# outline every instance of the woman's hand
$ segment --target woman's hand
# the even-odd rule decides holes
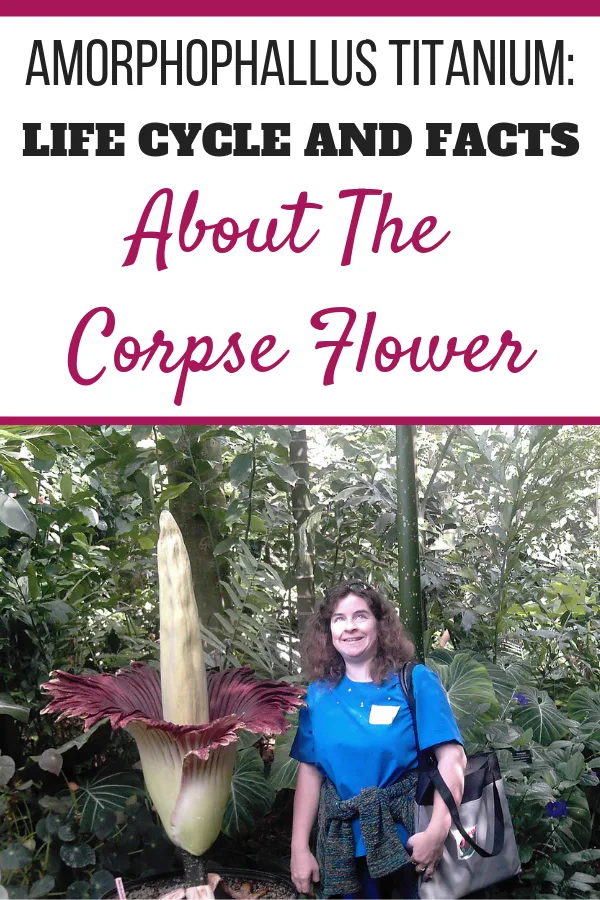
[[[306,894],[310,892],[310,886],[311,882],[318,882],[320,877],[319,867],[317,861],[308,848],[296,849],[292,845],[291,860],[291,876],[297,890],[301,893]]]
[[[319,867],[317,861],[310,851],[309,843],[312,826],[316,820],[321,786],[323,777],[314,765],[300,762],[295,794],[291,849],[291,873],[292,879],[298,891],[307,894],[310,890],[310,882],[319,880]]]
[[[436,829],[429,827],[425,831],[416,833],[409,838],[407,848],[412,851],[411,861],[415,866],[416,872],[422,876],[424,880],[429,880],[433,875],[442,857],[444,845],[447,833],[441,833]]]

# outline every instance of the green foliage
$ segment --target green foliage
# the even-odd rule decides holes
[[[272,678],[283,677],[293,670],[298,658],[298,651],[294,645],[287,591],[275,567],[253,554],[247,544],[240,539],[236,541],[237,559],[232,559],[229,582],[222,585],[230,603],[223,613],[216,615],[221,637],[207,629],[203,629],[208,643],[213,649],[213,657],[223,665],[250,665],[262,676]]]
[[[8,694],[0,694],[0,715],[9,715],[18,720],[24,723],[27,723],[29,718],[29,711],[26,707],[20,706],[14,703]]]
[[[269,780],[272,787],[277,791],[285,789],[295,788],[299,762],[289,755],[297,730],[295,727],[290,729],[283,735],[278,736],[276,743],[275,756],[269,774]]]
[[[565,736],[568,732],[568,721],[559,710],[546,691],[538,691],[532,688],[522,687],[521,695],[527,700],[527,705],[514,710],[514,721],[524,729],[531,729],[533,739],[542,744],[547,745]]]
[[[582,686],[575,691],[569,698],[567,706],[568,715],[582,723],[588,723],[592,724],[600,729],[600,694],[586,686]]]
[[[13,759],[8,756],[0,756],[0,788],[7,784],[11,780],[15,773],[15,764]]]
[[[47,795],[31,786],[18,785],[13,791],[7,790],[0,797],[6,805],[6,814],[0,829],[0,865],[4,887],[10,897],[35,899],[50,894],[71,897],[100,897],[114,888],[114,877],[126,873],[132,876],[152,874],[168,870],[173,864],[174,848],[147,808],[138,778],[138,792],[123,799],[123,794],[102,794],[102,802],[109,802],[113,808],[100,809],[97,805],[100,795],[96,795],[90,807],[89,790],[65,791],[58,795]],[[99,774],[89,782],[98,785],[115,784],[114,776]]]
[[[105,831],[106,827],[107,813],[123,810],[129,798],[142,790],[141,778],[137,773],[126,770],[117,772],[105,773],[99,773],[90,779],[82,781],[79,785],[74,798],[74,804],[78,812],[80,830],[89,832]]]
[[[29,865],[33,858],[32,851],[23,844],[15,842],[8,845],[5,849],[0,852],[0,864],[1,868],[8,871],[21,869]]]
[[[513,886],[511,895],[521,897],[544,896],[549,893],[565,897],[576,897],[587,877],[596,877],[592,866],[596,851],[585,857],[592,835],[592,799],[600,783],[590,764],[598,761],[591,758],[595,742],[576,720],[561,715],[545,693],[539,693],[521,682],[506,703],[507,679],[498,674],[510,672],[514,665],[505,656],[498,665],[490,664],[489,671],[498,687],[493,702],[489,703],[491,678],[484,679],[479,664],[468,666],[467,661],[478,662],[467,653],[454,654],[436,651],[430,663],[440,674],[451,693],[453,683],[449,676],[453,669],[461,673],[457,681],[465,698],[471,693],[471,711],[485,698],[487,708],[472,717],[460,702],[454,711],[460,714],[469,753],[494,748],[498,752],[523,865],[522,888]],[[512,754],[529,749],[531,762]],[[527,678],[527,672],[517,660],[514,669]],[[490,896],[504,896],[500,887],[490,890]]]
[[[237,752],[236,765],[233,776],[230,794],[226,808],[221,831],[228,835],[245,835],[250,832],[257,817],[269,811],[275,798],[275,790],[266,777],[264,771],[264,764],[257,750],[253,748]]]
[[[473,714],[479,715],[489,710],[497,707],[496,696],[490,675],[486,667],[480,662],[468,654],[460,653],[452,656],[448,663],[444,663],[434,657],[427,660],[428,665],[437,673],[446,691],[453,711],[459,723],[470,719]]]
[[[154,530],[153,497],[143,492],[147,487],[125,465],[132,448],[128,433],[119,434],[109,429],[17,428],[0,431],[0,497],[7,497],[1,508],[4,514],[9,506],[12,514],[0,516],[0,678],[5,685],[16,708],[33,706],[31,739],[41,743],[40,751],[59,742],[48,737],[49,726],[39,720],[40,700],[38,686],[53,668],[109,668],[155,652],[147,636],[155,629],[156,615],[149,615],[144,602],[152,596],[154,574],[148,552],[140,546],[140,537]],[[16,503],[36,529],[30,528],[15,517]],[[14,465],[6,465],[7,458],[29,472],[28,477],[17,477]]]

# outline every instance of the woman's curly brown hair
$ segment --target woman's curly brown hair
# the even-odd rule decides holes
[[[340,584],[330,590],[308,622],[303,641],[303,650],[309,680],[326,680],[336,685],[345,674],[345,662],[333,645],[331,634],[331,618],[339,601],[351,594],[365,599],[377,622],[378,647],[376,656],[371,665],[371,678],[377,684],[381,684],[391,673],[400,669],[404,663],[414,658],[414,646],[400,621],[394,606],[376,589],[362,582],[353,581]]]

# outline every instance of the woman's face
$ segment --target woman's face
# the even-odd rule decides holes
[[[330,624],[333,645],[345,661],[363,662],[374,658],[377,652],[378,638],[378,625],[367,601],[363,598],[354,594],[349,594],[338,602],[333,613]]]

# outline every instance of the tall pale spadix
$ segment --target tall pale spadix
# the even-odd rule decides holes
[[[126,727],[137,742],[148,791],[170,839],[195,856],[206,852],[219,833],[231,783],[238,733],[241,728],[255,733],[278,734],[290,727],[284,715],[302,704],[300,689],[282,682],[257,680],[249,667],[205,673],[198,612],[192,584],[189,560],[179,529],[170,513],[162,512],[158,554],[160,605],[160,671],[137,661],[114,674],[74,675],[60,671],[54,672],[52,680],[41,686],[53,697],[42,712],[83,717],[86,729],[109,716],[113,728]]]
[[[160,518],[160,534],[157,553],[159,585],[160,621],[160,658],[162,705],[163,715],[167,721],[181,725],[195,725],[206,724],[210,721],[204,658],[197,605],[193,587],[189,557],[179,528],[170,512],[162,511]]]

